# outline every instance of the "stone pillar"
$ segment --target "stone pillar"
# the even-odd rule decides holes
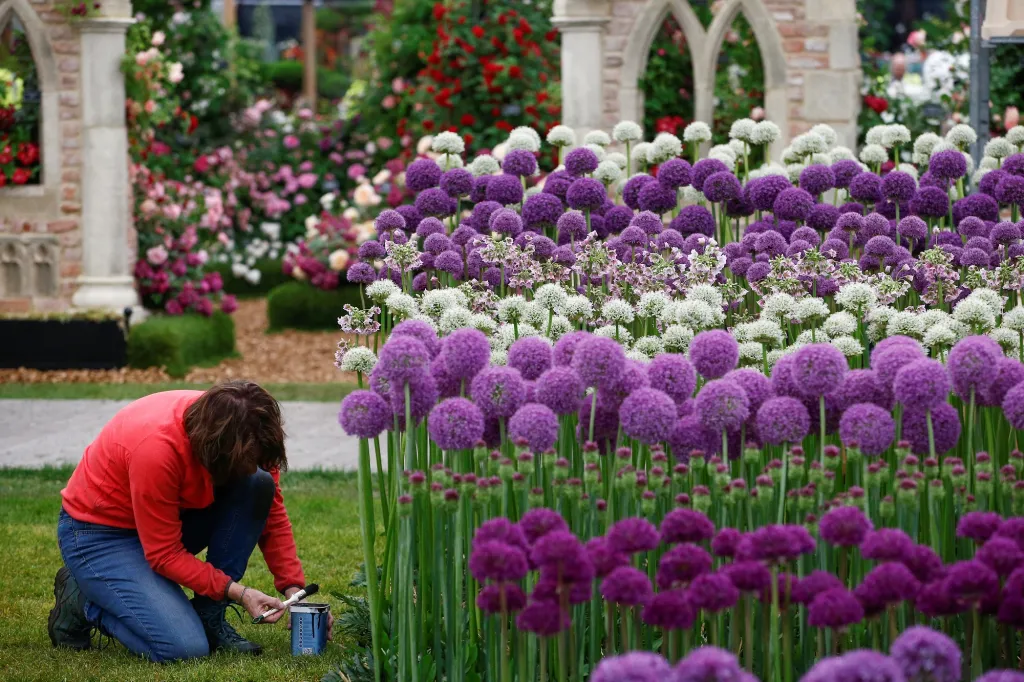
[[[140,303],[129,267],[134,255],[129,253],[128,233],[131,219],[128,142],[125,120],[125,92],[121,63],[125,50],[125,33],[132,22],[130,1],[115,1],[103,3],[108,16],[85,20],[80,23],[82,72],[81,81],[83,168],[82,181],[82,223],[83,245],[82,274],[78,279],[79,287],[71,299],[75,307],[119,310]]]
[[[603,57],[602,38],[608,18],[597,16],[556,16],[551,21],[561,32],[561,62],[562,122],[576,131],[578,143],[582,143],[582,138],[587,132],[603,127]]]
[[[304,60],[303,94],[307,106],[316,111],[317,87],[317,43],[315,9],[313,0],[304,0],[302,8],[301,23],[302,45]]]

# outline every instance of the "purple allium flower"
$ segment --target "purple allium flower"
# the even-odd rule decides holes
[[[646,184],[640,191],[637,199],[640,210],[649,211],[660,215],[671,211],[676,208],[678,200],[677,191],[666,187],[656,182]]]
[[[585,546],[589,557],[594,567],[597,576],[603,578],[617,568],[630,565],[628,555],[615,550],[606,537],[596,537],[587,542]]]
[[[576,343],[572,355],[572,366],[577,372],[586,386],[602,386],[613,383],[618,379],[625,366],[625,354],[621,345],[611,338],[589,336]],[[558,349],[556,345],[556,359],[558,354]]]
[[[519,524],[527,540],[531,545],[545,535],[554,531],[568,531],[568,525],[562,516],[555,511],[545,508],[535,508],[526,512],[520,520]]]
[[[982,675],[974,682],[1024,682],[1024,673],[1013,670],[993,670]]]
[[[926,358],[913,361],[902,368],[897,372],[893,385],[894,398],[908,409],[920,411],[930,410],[947,400],[951,386],[951,380],[945,366],[938,361]]]
[[[906,202],[913,198],[917,189],[917,183],[913,176],[907,173],[900,171],[892,171],[883,178],[882,187],[883,196],[891,201]]]
[[[490,217],[496,211],[504,207],[496,201],[489,201],[485,200],[476,204],[473,209],[469,222],[476,232],[483,234],[490,231]]]
[[[418,194],[415,200],[415,206],[425,216],[445,217],[450,215],[454,212],[451,203],[451,199],[448,194],[439,188],[433,187],[424,190]]]
[[[749,415],[749,401],[743,389],[735,382],[722,379],[716,379],[705,384],[697,395],[695,406],[695,414],[705,427],[718,433],[737,430]]]
[[[760,254],[765,254],[770,257],[776,257],[785,254],[787,247],[787,240],[778,232],[773,230],[764,232],[758,235],[755,244],[755,250]]]
[[[576,211],[568,211],[558,218],[557,224],[560,240],[564,234],[567,239],[583,239],[587,234],[586,220],[584,215]]]
[[[1003,169],[994,169],[984,175],[978,184],[978,188],[979,192],[994,199],[996,194],[996,190],[1001,181],[1008,175]]]
[[[453,168],[444,173],[440,180],[440,188],[453,198],[462,197],[466,197],[471,193],[473,185],[473,175],[467,170],[463,168]]]
[[[839,188],[848,188],[852,180],[863,171],[860,166],[856,161],[850,160],[842,160],[835,163],[831,166],[836,179],[835,187]]]
[[[473,539],[475,543],[492,542],[499,542],[517,547],[526,552],[528,548],[528,543],[521,527],[504,517],[498,517],[482,523],[474,533]]]
[[[514,210],[507,208],[499,208],[490,214],[488,225],[489,231],[514,237],[521,233],[523,228],[522,221],[519,215]]]
[[[369,284],[375,281],[377,277],[376,271],[370,263],[364,262],[358,262],[350,266],[346,274],[346,278],[348,282],[362,284]]]
[[[959,520],[956,531],[957,537],[968,538],[980,545],[986,543],[992,536],[998,532],[1002,523],[1002,517],[996,512],[971,511],[967,513]]]
[[[380,259],[386,257],[386,252],[383,246],[377,240],[368,240],[359,247],[358,255],[361,260],[366,261],[370,261]],[[396,214],[400,218],[402,216]]]
[[[892,386],[898,371],[904,366],[924,356],[919,344],[908,337],[894,336],[880,342],[872,351],[870,358],[870,366],[876,373],[883,386]],[[884,341],[892,341],[883,346]]]
[[[413,192],[418,193],[428,189],[437,187],[441,179],[443,172],[441,168],[431,159],[418,159],[410,164],[406,170],[405,174],[406,178],[405,183],[407,188]]]
[[[707,177],[703,184],[703,192],[706,198],[709,202],[716,203],[724,202],[739,197],[742,192],[742,187],[739,181],[732,172],[726,170],[717,172]]]
[[[522,219],[525,226],[530,229],[542,228],[555,225],[563,214],[564,208],[560,199],[552,194],[542,192],[527,197],[524,203],[522,211]]]
[[[922,240],[926,238],[928,231],[927,224],[920,218],[916,216],[908,216],[901,219],[898,225],[897,230],[902,238],[907,239]]]
[[[955,562],[949,567],[945,582],[951,596],[960,603],[967,605],[973,605],[991,598],[999,593],[1000,585],[997,573],[984,563],[977,559]]]
[[[968,398],[972,390],[981,393],[995,380],[999,358],[1003,356],[1001,346],[988,336],[972,336],[959,340],[948,353],[947,364],[957,394],[964,399]]]
[[[728,651],[712,646],[703,646],[693,650],[676,666],[674,682],[746,682],[753,677],[742,669],[735,655]]]
[[[478,407],[469,400],[459,397],[453,397],[445,400],[435,406],[429,414],[427,422],[428,433],[436,445],[443,450],[453,450],[470,449],[482,438],[484,431],[484,416]]]
[[[604,578],[600,587],[600,591],[603,597],[610,602],[630,606],[642,605],[650,598],[652,591],[650,580],[644,572],[628,566],[623,566],[615,569]]]
[[[887,236],[880,235],[869,238],[864,247],[864,253],[875,258],[886,258],[894,253],[896,246],[892,239]]]
[[[922,186],[910,203],[910,209],[916,214],[925,218],[939,218],[947,216],[949,212],[949,195],[942,189],[931,186]]]
[[[657,581],[658,589],[667,590],[683,586],[689,583],[699,576],[709,572],[712,566],[712,558],[705,550],[694,544],[686,543],[675,546],[662,555],[658,565]]]
[[[577,434],[582,441],[590,440],[589,425],[592,409],[594,416],[594,427],[593,440],[599,443],[604,441],[613,440],[619,435],[619,423],[617,406],[611,407],[604,405],[597,395],[592,393],[584,398],[580,405],[577,413],[578,419]]]
[[[398,387],[410,382],[426,373],[430,364],[431,355],[425,345],[419,340],[410,335],[400,334],[396,336],[393,330],[392,335],[381,349],[378,363],[375,369],[382,377],[387,379],[393,386]]]
[[[631,392],[622,403],[619,412],[623,430],[626,435],[648,445],[666,441],[670,437],[677,418],[677,405],[668,394],[654,388],[641,388]]]
[[[798,443],[808,434],[810,426],[810,417],[806,408],[801,401],[791,397],[784,396],[770,398],[763,403],[756,413],[756,423],[757,433],[761,441],[767,444],[776,445]]]
[[[867,534],[873,530],[873,524],[858,507],[851,506],[843,506],[830,509],[819,521],[819,532],[821,539],[833,545],[847,547],[860,546],[866,538]]]
[[[533,153],[526,150],[516,149],[508,152],[501,163],[502,171],[506,174],[521,177],[532,176],[537,170],[537,160]]]
[[[816,398],[835,391],[841,384],[848,367],[846,359],[842,352],[831,344],[820,343],[805,345],[795,352],[789,370],[793,382],[805,397]]]
[[[562,610],[557,601],[547,600],[536,600],[529,603],[519,614],[516,620],[518,629],[533,633],[540,637],[552,637],[570,627],[571,622],[569,614]]]
[[[684,356],[680,354],[664,353],[656,356],[647,366],[647,373],[652,388],[660,390],[667,394],[678,404],[691,397],[696,386],[696,370],[692,363]]]
[[[1007,576],[1024,562],[1024,553],[1013,540],[997,536],[991,538],[978,549],[975,558],[986,564],[1001,576]]]
[[[750,185],[749,197],[751,202],[757,210],[766,211],[772,210],[777,197],[782,191],[792,188],[792,184],[786,177],[772,175],[751,181]]]
[[[1013,428],[1019,430],[1024,429],[1024,381],[1007,391],[1002,402],[1002,409],[1007,420]]]
[[[563,570],[570,564],[578,562],[589,567],[592,577],[593,568],[583,546],[575,535],[567,530],[551,530],[533,541],[530,557],[535,566],[542,567],[550,566]],[[564,574],[562,580],[571,580],[570,576]],[[528,538],[531,534],[523,528]]]
[[[486,200],[486,192],[488,184],[493,176],[486,175],[473,178],[473,186],[469,198],[470,202],[477,204]],[[545,191],[552,186],[557,185],[557,183],[549,179],[545,186]],[[564,197],[564,189],[563,194]]]
[[[629,179],[626,183],[623,189],[623,202],[629,207],[634,210],[639,210],[639,205],[638,201],[640,192],[647,184],[656,182],[655,178],[645,174],[638,174]]]
[[[713,613],[733,607],[739,599],[739,591],[729,578],[724,573],[706,573],[696,577],[690,584],[688,594],[691,603],[695,609],[701,609]]]
[[[941,455],[955,447],[959,439],[961,431],[961,426],[957,410],[948,404],[942,403],[930,412],[934,433],[935,449],[936,455]],[[902,434],[904,439],[910,442],[913,453],[922,456],[930,454],[926,415],[929,413],[908,410],[904,412]]]
[[[709,210],[703,206],[696,204],[681,208],[678,216],[671,221],[670,228],[684,235],[698,234],[710,237],[714,235],[716,226],[715,221]]]
[[[530,448],[535,452],[542,452],[553,446],[557,440],[558,432],[558,419],[551,409],[544,405],[536,403],[526,403],[514,413],[509,421],[509,437],[514,440],[521,438],[526,440]]]
[[[423,249],[428,252],[435,255],[439,254],[451,248],[451,241],[443,232],[443,227],[442,232],[429,234],[424,240],[423,245]]]
[[[932,156],[929,163],[929,172],[933,175],[944,180],[955,180],[964,176],[967,172],[967,163],[963,153],[957,150],[945,150],[937,153]]]
[[[870,571],[856,590],[859,597],[862,593],[869,595],[865,600],[872,603],[887,605],[908,600],[914,601],[921,585],[919,581],[907,567],[898,561],[881,563]]]
[[[621,244],[632,247],[638,247],[647,246],[650,240],[647,234],[639,227],[633,226],[629,226],[621,232],[620,239]]]
[[[558,415],[569,414],[576,411],[584,395],[584,385],[577,372],[570,367],[556,366],[543,373],[536,381],[535,388],[535,401],[548,407]]]
[[[759,371],[748,368],[740,368],[729,372],[722,378],[738,383],[747,395],[750,405],[750,411],[754,414],[767,399],[774,397],[774,391],[770,379]]]
[[[518,204],[522,201],[524,193],[520,178],[513,175],[504,174],[491,177],[486,188],[486,199],[497,203],[503,206]]]
[[[660,537],[657,528],[647,520],[637,517],[630,517],[614,523],[609,529],[607,535],[610,545],[615,551],[630,554],[653,550],[658,546]]]
[[[451,275],[456,279],[461,280],[463,276],[465,267],[461,254],[457,251],[453,250],[447,250],[436,256],[434,264],[435,269],[445,272]]]
[[[469,560],[469,567],[471,575],[479,582],[484,583],[490,580],[499,582],[518,581],[525,577],[529,569],[526,556],[520,548],[505,543],[494,541],[479,542],[474,541]]]
[[[662,232],[664,228],[661,218],[655,213],[648,211],[643,211],[635,215],[631,215],[628,225],[638,227],[646,234],[650,236],[656,235]]]
[[[526,596],[520,587],[513,583],[496,583],[484,586],[476,598],[477,606],[484,612],[489,614],[514,613],[521,611],[526,606]]]
[[[820,247],[819,252],[830,257],[833,260],[843,260],[849,257],[849,248],[847,243],[838,239],[830,238],[824,241]]]
[[[473,378],[470,389],[470,395],[487,418],[507,418],[512,416],[519,408],[525,400],[525,386],[519,372],[513,368],[498,366],[490,366],[482,370]]]
[[[955,600],[949,590],[944,577],[935,580],[923,586],[919,592],[914,607],[931,618],[938,618],[958,614],[964,612],[964,607]]]
[[[728,171],[728,167],[722,162],[716,159],[705,158],[700,160],[692,167],[691,176],[691,183],[693,187],[699,191],[704,192],[704,185],[707,179],[716,173]]]
[[[718,379],[722,377],[735,367],[738,361],[739,353],[738,344],[733,336],[724,330],[709,330],[697,334],[692,340],[689,347],[690,360],[701,375],[708,379]]]
[[[490,349],[486,335],[478,330],[470,328],[463,328],[454,331],[446,337],[441,343],[440,357],[444,362],[450,375],[459,380],[470,380],[489,363]]]
[[[687,594],[681,590],[669,590],[653,595],[643,609],[642,618],[646,624],[668,630],[685,630],[691,628],[695,622],[696,614],[689,601]],[[655,682],[664,678],[658,678]],[[610,660],[606,658],[602,661]]]
[[[732,528],[723,528],[713,539],[711,543],[711,548],[714,555],[718,557],[735,557],[737,548],[743,538],[743,534],[737,530]],[[714,528],[709,520],[704,517],[709,525],[712,533]],[[665,531],[663,522],[662,526],[663,538]],[[675,510],[666,515],[666,520]]]
[[[989,235],[993,242],[1004,246],[1018,242],[1021,238],[1021,230],[1019,226],[1012,222],[1007,221],[996,224]]]
[[[926,583],[939,578],[944,574],[945,568],[941,559],[932,548],[926,545],[916,545],[910,554],[903,557],[901,561],[914,575],[922,584]]]
[[[420,374],[414,377],[408,382],[410,410],[413,420],[417,422],[428,414],[438,401],[439,391],[436,383],[429,371],[429,364],[428,369]],[[394,415],[398,416],[401,427],[405,426],[405,415],[406,399],[403,387],[392,383],[389,398]]]
[[[672,668],[664,658],[654,653],[637,651],[617,656],[609,656],[601,659],[590,678],[590,682],[662,682],[672,677]]]
[[[893,400],[891,392],[882,384],[874,370],[865,369],[861,370],[852,370],[846,373],[843,384],[834,394],[840,406],[844,409],[859,403],[869,403],[874,404],[887,410],[891,409]]]
[[[999,205],[995,198],[985,193],[979,193],[966,196],[953,204],[953,224],[959,226],[962,221],[969,217],[976,217],[983,221],[994,222],[999,221]]]
[[[400,336],[411,337],[419,341],[425,348],[431,357],[436,356],[440,350],[440,343],[434,330],[429,324],[421,320],[412,319],[399,322],[393,329],[391,333],[391,338],[393,339]]]
[[[959,647],[953,639],[942,633],[925,626],[911,626],[900,634],[892,644],[890,654],[892,658],[902,670],[907,682],[959,682],[961,678],[961,653]]]
[[[812,165],[805,167],[801,173],[799,179],[799,186],[812,195],[816,196],[820,195],[834,187],[836,179],[835,174],[830,167],[822,165]]]
[[[862,558],[885,562],[899,562],[912,551],[914,544],[910,537],[903,530],[882,528],[869,532],[860,546]]]
[[[821,237],[816,230],[811,227],[804,226],[796,229],[791,236],[791,241],[805,241],[816,247],[821,244]]]
[[[869,172],[862,172],[852,179],[849,186],[850,197],[859,202],[867,204],[874,204],[879,203],[883,200],[882,183],[881,178],[873,173]]]
[[[633,210],[626,206],[617,205],[605,211],[604,217],[606,230],[610,233],[619,233],[629,225],[634,215]]]
[[[792,585],[790,599],[792,603],[808,605],[821,593],[838,588],[843,588],[842,582],[833,574],[820,570],[814,570],[807,576],[800,579]]]
[[[692,170],[691,166],[687,161],[677,158],[673,158],[660,165],[657,172],[657,181],[663,186],[669,189],[676,190],[681,187],[690,185],[692,176]]]
[[[724,566],[721,570],[740,591],[759,594],[769,587],[771,583],[771,575],[769,569],[762,563],[758,561],[739,561]]]
[[[553,571],[549,568],[542,568],[540,579],[535,586],[530,598],[537,601],[557,601],[561,603],[562,596],[566,596],[570,605],[576,605],[589,602],[593,597],[592,585],[593,573],[589,571],[589,577],[585,577],[585,582],[568,578],[560,580],[557,570]]]
[[[857,598],[849,591],[843,587],[835,587],[817,594],[810,603],[808,607],[808,622],[812,627],[842,630],[864,619],[864,610]]]
[[[565,157],[565,167],[567,172],[574,177],[582,177],[591,173],[596,170],[599,164],[599,160],[596,154],[592,151],[584,147],[578,147],[568,152]]]
[[[707,454],[717,453],[721,446],[721,434],[710,430],[701,422],[695,414],[691,414],[682,418],[678,421],[670,439],[670,444],[676,459],[682,462],[687,462],[693,450],[699,450]]]
[[[538,337],[525,337],[513,342],[508,351],[508,365],[520,371],[524,379],[534,381],[552,366],[552,349],[548,342]]]
[[[566,202],[572,208],[578,210],[595,210],[600,208],[607,197],[605,189],[601,182],[593,178],[579,178],[570,185],[566,195]]]
[[[699,511],[685,508],[676,508],[666,514],[661,524],[661,540],[668,544],[687,543],[698,543],[710,539],[714,533],[714,525],[705,514]]]
[[[800,545],[794,532],[795,527],[783,525],[770,524],[761,527],[746,535],[742,541],[737,551],[737,558],[744,560],[757,560],[775,563],[797,557],[805,548]]]
[[[818,232],[823,233],[828,232],[834,228],[840,216],[838,208],[828,204],[816,204],[808,217],[806,222],[809,227]]]
[[[348,435],[366,439],[376,437],[392,423],[392,411],[383,398],[375,392],[367,390],[357,390],[346,396],[342,401],[339,416],[339,423]]]
[[[773,204],[773,213],[778,219],[802,222],[807,219],[814,205],[814,197],[804,189],[796,188],[788,188],[779,193]]]

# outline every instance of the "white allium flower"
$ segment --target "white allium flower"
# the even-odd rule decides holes
[[[843,146],[837,146],[830,151],[829,155],[832,162],[833,163],[843,160],[856,160],[856,157],[852,150]]]
[[[984,151],[984,155],[997,159],[1001,159],[1017,153],[1016,147],[1006,139],[1001,137],[997,137],[990,140],[986,145]]]
[[[655,138],[648,153],[648,160],[651,165],[660,164],[671,159],[679,156],[682,152],[682,143],[676,136],[666,132],[658,134]]]
[[[516,135],[523,135],[531,138],[539,150],[541,143],[541,138],[539,133],[534,128],[527,126],[520,126],[513,129],[510,133],[510,137]]]
[[[720,150],[709,152],[707,158],[717,160],[724,164],[730,171],[735,172],[735,168],[737,160],[735,155],[730,150],[727,154],[724,150],[720,149]]]
[[[872,145],[885,146],[887,127],[886,125],[876,125],[869,129],[865,135],[865,141],[866,145]]]
[[[780,157],[782,164],[788,165],[801,162],[803,157],[798,152],[794,146],[787,146],[782,151]]]
[[[792,314],[796,304],[795,299],[791,295],[784,293],[775,293],[766,297],[762,307],[761,317],[772,320],[777,322],[781,320],[788,322]]]
[[[874,144],[867,144],[861,151],[860,156],[860,160],[869,166],[873,166],[885,163],[888,159],[888,152],[884,147]]]
[[[551,318],[549,326],[546,324],[544,328],[550,340],[556,341],[562,336],[567,333],[574,330],[572,323],[566,318],[560,315],[555,315]]]
[[[967,166],[967,175],[969,176],[973,174],[975,170],[975,164],[972,156],[967,152],[962,152],[966,162]],[[965,196],[968,190],[965,187]]]
[[[792,144],[794,151],[802,157],[810,156],[810,155],[827,152],[828,148],[825,141],[820,135],[809,132],[798,136],[793,140]]]
[[[1024,306],[1018,305],[1013,308],[1005,312],[1002,319],[1003,326],[1015,331],[1020,332],[1024,331]]]
[[[571,147],[576,145],[576,137],[573,129],[564,125],[555,125],[548,133],[545,140],[550,144],[557,147]]]
[[[812,156],[810,165],[817,165],[830,166],[832,163],[831,156],[827,153],[823,154],[816,154]]]
[[[636,307],[639,317],[656,318],[661,315],[671,300],[662,292],[647,292],[642,294]]]
[[[836,303],[845,310],[855,312],[861,312],[871,309],[877,302],[877,295],[874,289],[870,285],[863,283],[854,282],[842,286],[837,293],[835,297]]]
[[[627,159],[626,155],[620,152],[608,152],[605,157],[605,161],[615,163],[620,170],[625,171],[627,164]]]
[[[748,365],[758,365],[762,363],[764,352],[763,347],[760,343],[752,342],[744,342],[739,344],[739,359],[741,364]]]
[[[793,163],[786,166],[786,175],[791,182],[795,185],[798,184],[801,175],[807,166],[801,163]]]
[[[686,293],[686,299],[703,301],[713,308],[721,308],[724,303],[724,299],[718,288],[712,285],[706,284],[701,284],[690,288]]]
[[[785,167],[775,162],[763,165],[759,170],[762,177],[772,175],[785,177],[789,175]]]
[[[972,186],[977,187],[983,178],[994,169],[986,168],[979,168],[974,174],[971,178],[971,182]]]
[[[665,345],[662,339],[656,336],[645,336],[636,340],[632,349],[640,352],[648,359],[652,359],[657,355],[665,351]]]
[[[901,163],[896,169],[900,171],[906,173],[914,178],[916,182],[919,178],[919,172],[916,166],[912,164],[905,163]]]
[[[494,318],[486,314],[478,313],[471,317],[469,326],[480,331],[489,336],[494,334],[498,328],[498,324]]]
[[[423,293],[420,300],[420,307],[423,312],[435,318],[439,317],[449,308],[458,304],[455,296],[450,293],[454,289],[432,289]]]
[[[871,340],[876,342],[886,337],[886,331],[889,319],[896,311],[894,308],[886,306],[879,306],[870,310],[867,315],[868,325],[868,336]]]
[[[729,144],[724,145],[714,145],[709,151],[709,155],[723,155],[731,158],[733,165],[738,157],[736,150]]]
[[[416,301],[413,297],[402,292],[389,295],[385,302],[390,312],[398,320],[410,319],[418,313]]]
[[[653,144],[646,142],[640,142],[633,146],[631,154],[631,159],[634,171],[641,172],[646,169],[649,164],[648,159]]]
[[[767,358],[769,369],[773,368],[779,359],[788,353],[782,350],[774,350],[767,353]]]
[[[886,336],[891,336],[902,335],[920,339],[923,335],[925,330],[925,326],[918,316],[914,313],[909,311],[897,311],[891,315],[886,325]]]
[[[625,355],[626,359],[643,364],[649,363],[650,358],[641,351],[633,349],[625,351]]]
[[[595,178],[607,186],[619,181],[622,177],[623,173],[618,164],[610,160],[605,160],[600,162],[593,176]]]
[[[733,122],[729,134],[729,138],[746,142],[750,142],[755,128],[757,124],[754,120],[747,118],[742,118]]]
[[[844,311],[839,311],[828,316],[823,323],[822,328],[830,337],[837,337],[851,335],[857,330],[857,319],[851,314]]]
[[[546,283],[538,288],[534,293],[534,300],[547,310],[554,310],[560,307],[568,299],[568,294],[562,286],[552,283]]]
[[[683,187],[680,195],[681,199],[684,204],[702,204],[706,202],[703,194],[691,186],[687,186]]]
[[[988,288],[979,288],[972,291],[968,298],[971,299],[979,300],[986,304],[992,312],[993,316],[997,317],[1003,314],[1004,300],[1002,295],[996,291]]]
[[[542,192],[544,190],[540,187],[536,185],[529,187],[525,190],[524,194],[524,198],[529,198],[529,197]]]
[[[757,123],[751,135],[751,144],[756,145],[762,145],[771,144],[778,140],[781,136],[781,130],[775,123],[765,120]]]
[[[724,315],[720,309],[713,308],[703,301],[697,300],[684,300],[676,307],[677,321],[693,330],[705,330],[720,326],[724,321]]]
[[[937,308],[929,308],[918,314],[918,315],[925,327],[928,328],[936,324],[947,323],[952,319],[949,313]]]
[[[813,343],[826,343],[830,340],[827,334],[820,330],[815,330],[812,334],[812,330],[805,330],[799,334],[795,342],[796,344],[805,345]]]
[[[884,137],[885,143],[883,146],[890,148],[897,146],[903,147],[909,145],[912,139],[911,131],[905,126],[901,124],[892,124],[887,126]]]
[[[629,345],[632,341],[632,334],[625,328],[620,326],[617,329],[615,325],[605,325],[594,329],[594,335],[615,339],[624,345]]]
[[[468,309],[461,306],[455,305],[444,311],[440,317],[438,323],[438,329],[441,334],[446,335],[458,329],[472,326],[473,313]]]
[[[775,321],[768,319],[759,319],[754,321],[737,325],[734,332],[738,340],[745,342],[755,343],[759,346],[779,347],[785,342],[785,336],[780,325]]]
[[[422,313],[415,314],[411,319],[416,320],[423,322],[428,325],[436,332],[438,331],[437,325],[434,320],[430,317]]]
[[[817,322],[825,319],[830,313],[828,306],[822,299],[813,297],[807,297],[797,301],[793,309],[793,317],[802,323]]]
[[[489,364],[497,366],[503,366],[507,365],[508,355],[507,350],[492,350],[490,357]]]
[[[595,144],[587,144],[583,147],[594,153],[597,158],[598,158],[599,162],[604,160],[606,153],[605,148]]]
[[[829,124],[817,124],[811,128],[809,132],[818,136],[823,140],[828,150],[834,148],[838,142],[838,134]]]
[[[506,142],[508,151],[515,150],[525,150],[536,154],[540,148],[539,137],[535,138],[522,132],[515,132],[524,128],[520,127],[513,131]]]
[[[383,303],[393,294],[400,292],[401,290],[394,282],[388,279],[381,279],[369,284],[366,288],[366,294],[373,302],[379,305]]]
[[[434,136],[431,144],[431,148],[435,153],[453,155],[461,155],[465,150],[465,144],[463,138],[456,133],[448,131],[443,131]]]
[[[606,147],[610,145],[612,141],[609,135],[602,130],[592,130],[586,134],[583,141],[585,145],[593,144],[602,147]]]
[[[851,336],[841,336],[830,339],[829,343],[840,350],[845,357],[853,357],[860,356],[864,350],[862,344],[855,338]]]
[[[913,149],[914,153],[930,158],[933,148],[943,140],[936,133],[926,132],[919,136],[914,142]]]
[[[603,304],[601,311],[601,317],[612,323],[616,323],[620,325],[626,325],[633,321],[635,314],[632,306],[627,302],[620,299],[610,299]]]
[[[641,126],[634,122],[629,120],[622,120],[613,127],[612,136],[616,141],[623,143],[630,142],[630,143],[638,141],[642,139],[643,133]]]
[[[523,321],[527,307],[527,302],[521,295],[512,295],[498,301],[497,316],[500,321],[508,323]]]
[[[454,168],[461,168],[464,166],[464,162],[461,156],[450,154],[442,154],[435,159],[435,161],[440,168],[444,171],[450,170]]]
[[[743,140],[737,139],[731,139],[728,144],[728,148],[732,150],[737,159],[743,155],[748,149],[748,145]]]
[[[487,175],[493,175],[499,173],[501,169],[499,162],[492,156],[488,154],[480,154],[472,161],[469,167],[470,172],[476,177]]]
[[[667,327],[664,331],[661,337],[664,343],[666,352],[678,353],[685,354],[694,335],[692,330],[682,325],[674,324]]]
[[[1010,329],[1004,327],[1000,327],[991,331],[988,335],[1000,345],[1006,355],[1012,357],[1018,357],[1020,342],[1018,333]]]
[[[561,307],[561,313],[573,322],[583,322],[592,319],[594,312],[593,304],[586,296],[580,295],[574,295],[567,298],[563,303]]]
[[[964,151],[977,141],[978,137],[976,132],[971,125],[959,124],[953,127],[946,135],[946,140],[961,150]]]
[[[990,156],[984,156],[981,161],[979,165],[979,170],[994,170],[1000,167],[1000,160],[994,157]]]
[[[929,158],[941,152],[946,151],[957,150],[957,147],[951,143],[945,140],[940,140],[933,147]]]
[[[340,367],[341,371],[356,372],[367,374],[371,372],[377,363],[377,357],[371,349],[363,346],[356,346],[346,351],[341,360]]]
[[[705,123],[701,121],[694,121],[684,128],[683,138],[685,142],[693,144],[700,144],[712,140],[712,132],[710,127]]]
[[[976,330],[987,332],[996,326],[995,316],[988,304],[978,298],[968,297],[955,306],[952,318]]]
[[[930,349],[943,348],[948,348],[955,344],[958,340],[956,332],[946,323],[940,323],[932,326],[925,332],[922,341],[923,345]]]
[[[539,328],[546,324],[549,315],[548,311],[536,302],[532,301],[527,303],[521,319],[530,325]]]
[[[1018,147],[1018,148],[1024,145],[1024,126],[1018,125],[1006,132],[1006,139],[1012,144]]]

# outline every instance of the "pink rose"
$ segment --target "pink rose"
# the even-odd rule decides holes
[[[295,205],[304,205],[308,201],[305,195],[300,194],[295,196],[294,201]]]
[[[233,295],[225,295],[221,302],[221,307],[222,311],[229,314],[237,310],[237,298]]]
[[[382,106],[386,109],[393,109],[397,104],[397,98],[392,95],[388,95],[383,98],[382,102]]]
[[[173,299],[168,301],[165,305],[165,312],[170,315],[180,315],[184,312],[181,306],[177,300]]]
[[[147,100],[144,105],[144,109],[147,114],[153,114],[155,111],[157,106],[154,100]]]
[[[909,34],[906,41],[908,45],[916,49],[920,49],[925,45],[927,36],[925,29],[918,29],[920,30],[913,31]]]
[[[394,93],[399,94],[405,89],[405,84],[402,78],[394,78],[392,82],[392,89]]]
[[[393,144],[393,139],[385,137],[381,137],[377,139],[377,145],[383,152],[390,148]]]
[[[283,141],[286,148],[290,150],[295,149],[300,145],[300,141],[298,137],[294,135],[286,135]]]
[[[147,250],[147,259],[152,265],[157,266],[164,264],[167,260],[169,255],[166,249],[162,246],[156,246]]]

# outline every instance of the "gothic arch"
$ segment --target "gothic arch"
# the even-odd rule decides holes
[[[696,106],[700,106],[701,95],[713,82],[713,71],[709,71],[706,64],[705,33],[702,23],[686,0],[652,0],[646,3],[634,21],[625,43],[625,51],[621,68],[621,83],[619,91],[620,119],[642,122],[644,109],[643,94],[638,85],[640,79],[645,72],[652,44],[665,18],[671,14],[681,26],[689,46],[694,72],[694,89],[697,99]],[[712,80],[708,80],[709,72]]]

